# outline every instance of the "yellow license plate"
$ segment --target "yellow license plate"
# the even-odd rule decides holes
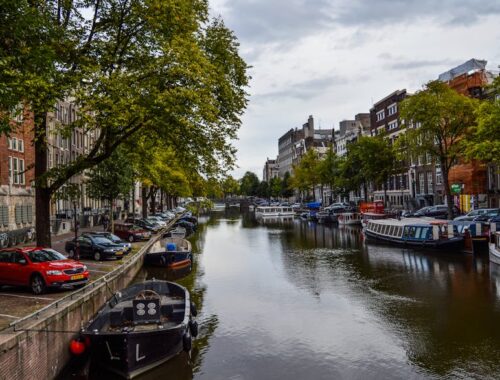
[[[123,251],[118,251],[114,254],[117,256],[119,256],[123,255]]]
[[[77,280],[85,278],[83,277],[85,276],[81,274],[79,275],[75,275],[71,276],[71,280]]]

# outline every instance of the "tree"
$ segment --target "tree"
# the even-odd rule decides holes
[[[308,192],[311,188],[312,189],[314,201],[315,199],[316,201],[314,187],[320,183],[319,164],[319,157],[317,152],[313,149],[309,149],[302,157],[298,165],[295,165],[293,171],[294,174],[292,182],[293,186],[302,192],[304,191]]]
[[[283,198],[287,198],[287,199],[293,196],[294,194],[293,188],[291,182],[291,176],[289,172],[287,170],[284,175],[281,188],[281,195]]]
[[[449,179],[450,170],[466,151],[466,141],[470,138],[472,129],[476,124],[475,110],[477,105],[477,101],[462,95],[451,89],[446,84],[439,81],[431,81],[425,85],[424,89],[403,101],[401,105],[401,118],[406,121],[404,127],[407,132],[398,139],[401,148],[415,156],[428,154],[435,159],[441,169],[448,208],[448,216],[451,220],[453,214],[453,205]]]
[[[477,122],[477,126],[472,129],[471,138],[464,140],[466,147],[466,154],[469,159],[475,159],[500,165],[500,76],[497,76],[490,87],[490,98],[481,102],[479,106],[476,110]]]
[[[278,177],[274,177],[270,179],[269,184],[269,192],[271,197],[276,198],[280,197],[282,193],[282,184],[283,186],[282,180]]]
[[[0,66],[2,70],[0,109],[11,110],[13,105],[24,102],[33,113],[35,128],[36,225],[38,245],[50,245],[49,208],[51,196],[73,176],[100,163],[109,157],[117,147],[141,132],[161,145],[171,147],[200,172],[209,175],[231,169],[235,151],[230,142],[236,135],[242,113],[247,103],[245,89],[248,83],[247,66],[238,54],[238,42],[219,18],[208,23],[208,6],[205,0],[184,0],[141,2],[117,2],[113,0],[65,1],[37,1],[21,0],[17,2],[4,2],[9,11],[2,13]],[[76,127],[99,131],[99,137],[89,152],[64,166],[49,171],[47,167],[47,117],[57,101],[71,95],[80,110],[78,121],[66,127],[58,126],[68,136]],[[83,8],[92,12],[91,20],[86,20],[81,14]],[[2,123],[3,131],[8,131],[8,124]]]
[[[323,160],[320,161],[318,167],[319,175],[319,179],[322,186],[329,186],[333,193],[337,193],[337,179],[340,173],[340,162],[339,158],[335,153],[332,146],[330,147],[327,152]]]
[[[130,192],[134,185],[134,173],[130,165],[123,165],[126,160],[126,155],[121,148],[114,152],[110,157],[94,167],[89,172],[87,182],[88,193],[92,198],[104,200],[108,201],[110,211],[111,231],[114,232],[114,220],[113,216],[114,210],[114,202],[121,196],[126,197]]]
[[[259,187],[260,182],[256,174],[249,171],[248,170],[240,180],[240,190],[241,194],[248,196],[256,196],[258,195]]]
[[[264,181],[261,181],[259,184],[257,192],[257,195],[262,198],[266,198],[266,199],[270,197],[270,188],[268,182]]]
[[[240,185],[236,179],[235,179],[230,175],[223,180],[222,185],[222,190],[224,194],[224,198],[230,195],[234,195],[239,193]]]

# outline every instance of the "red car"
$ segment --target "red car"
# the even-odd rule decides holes
[[[15,248],[0,250],[0,285],[29,286],[34,294],[42,294],[48,288],[71,288],[85,285],[89,279],[89,272],[84,264],[74,260],[68,259],[60,253],[50,248],[32,247],[26,247],[22,248]]]
[[[114,234],[122,239],[130,242],[134,242],[138,241],[147,240],[151,238],[151,232],[145,230],[137,226],[130,223],[116,223],[114,226]]]

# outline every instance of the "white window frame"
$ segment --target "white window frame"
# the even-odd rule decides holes
[[[394,104],[389,105],[387,109],[388,111],[388,116],[389,116],[393,115],[397,113],[397,103],[392,103]]]
[[[388,123],[388,128],[389,130],[393,130],[398,128],[398,120],[394,120]]]
[[[25,183],[25,170],[24,159],[18,159],[18,178],[19,184],[24,185]]]

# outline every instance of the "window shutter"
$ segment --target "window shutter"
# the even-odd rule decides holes
[[[28,223],[32,223],[33,219],[33,207],[32,205],[28,205],[27,208],[27,219]]]
[[[0,221],[3,226],[8,226],[9,222],[9,210],[8,206],[0,206]]]
[[[26,223],[27,223],[27,207],[28,206],[25,205],[21,206],[21,219],[23,224]]]
[[[15,208],[15,220],[16,224],[21,224],[22,220],[22,209],[20,205],[16,205]]]

